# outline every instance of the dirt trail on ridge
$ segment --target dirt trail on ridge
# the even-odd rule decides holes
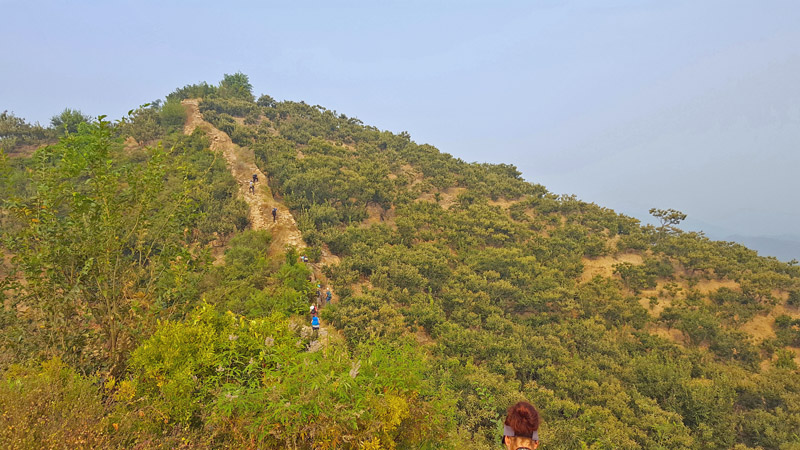
[[[211,150],[222,154],[231,173],[239,185],[239,196],[248,204],[251,227],[256,230],[269,230],[271,237],[271,241],[268,256],[277,257],[283,253],[287,246],[293,246],[300,250],[307,248],[294,218],[287,207],[275,199],[271,190],[266,182],[267,178],[256,165],[253,151],[236,145],[226,133],[218,129],[204,119],[199,109],[200,99],[188,99],[181,102],[187,113],[184,134],[190,134],[198,127],[209,136]],[[324,265],[339,263],[339,258],[323,248],[320,264],[310,264],[316,280],[320,280],[324,287],[328,286],[335,295],[334,288],[327,283],[321,269]],[[259,182],[255,184],[255,193],[250,192],[248,187],[254,173],[258,176]],[[327,331],[322,327],[318,339],[327,341]],[[273,207],[278,209],[277,221],[273,221],[271,212]]]
[[[255,164],[253,152],[242,148],[232,142],[228,135],[204,120],[199,110],[199,100],[191,99],[181,101],[187,112],[187,119],[184,129],[184,134],[190,134],[197,128],[202,129],[209,137],[211,141],[211,150],[222,154],[226,161],[228,167],[239,186],[239,195],[248,204],[251,227],[256,230],[269,230],[272,237],[269,255],[274,256],[283,252],[288,244],[301,249],[307,247],[293,217],[287,208],[273,198],[271,191],[266,182],[266,177]],[[259,181],[255,187],[255,193],[250,193],[249,184],[253,174],[257,174]],[[273,207],[278,208],[278,220],[273,222],[271,212]]]

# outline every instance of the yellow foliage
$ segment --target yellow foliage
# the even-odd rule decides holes
[[[118,389],[114,396],[115,400],[128,402],[132,400],[136,393],[136,386],[134,382],[127,380],[123,380],[119,385]]]
[[[394,450],[396,445],[393,433],[397,428],[410,414],[408,400],[401,396],[389,393],[386,393],[383,397],[381,402],[375,407],[378,419],[382,424],[381,435],[366,444],[363,448],[371,448]],[[379,447],[372,447],[373,443],[379,444]]]
[[[380,416],[384,424],[383,429],[384,433],[388,434],[392,432],[403,420],[409,416],[409,409],[407,400],[403,397],[390,394],[384,396],[383,408],[380,412]]]
[[[109,375],[104,384],[104,389],[108,392],[112,391],[116,385],[116,379],[113,375]]]
[[[384,447],[381,446],[381,443],[379,438],[375,437],[369,441],[361,444],[360,449],[361,450],[382,450]],[[393,444],[391,448],[395,448]]]

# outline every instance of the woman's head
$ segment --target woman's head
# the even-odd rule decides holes
[[[521,439],[526,440],[532,444],[532,448],[538,447],[538,431],[540,419],[539,414],[535,407],[531,404],[522,400],[508,409],[507,416],[504,423],[504,441],[509,448],[519,445]],[[507,437],[515,437],[512,439]]]

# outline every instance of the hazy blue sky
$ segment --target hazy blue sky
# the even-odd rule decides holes
[[[319,2],[155,1],[0,1],[2,51],[0,55],[0,107],[42,124],[66,106],[117,118],[132,107],[165,95],[177,87],[200,81],[218,82],[225,73],[248,73],[257,94],[323,105],[384,129],[410,132],[414,141],[428,143],[468,161],[506,162],[517,165],[529,181],[644,219],[650,207],[675,208],[690,214],[685,229],[702,229],[719,238],[730,234],[795,236],[800,241],[800,193],[797,175],[800,159],[800,1],[491,1]]]

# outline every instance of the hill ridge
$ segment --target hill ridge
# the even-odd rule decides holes
[[[271,238],[268,256],[276,258],[290,246],[303,251],[307,246],[291,212],[282,202],[275,199],[264,174],[255,164],[252,156],[246,155],[246,149],[234,143],[228,135],[204,119],[199,109],[200,99],[186,99],[181,102],[187,113],[183,134],[190,135],[198,128],[209,134],[211,150],[222,154],[230,171],[238,185],[238,196],[246,202],[249,208],[249,216],[252,229],[270,231]],[[321,261],[319,265],[309,263],[316,280],[324,280],[321,267],[339,258],[329,255],[326,259]],[[319,342],[327,344],[328,335],[327,324],[320,327]],[[255,187],[254,192],[250,193],[249,184],[253,174],[257,175],[259,181]],[[277,221],[268,220],[273,207],[278,209]],[[327,287],[335,294],[334,287],[326,282]],[[317,350],[318,346],[312,346],[312,350]]]

